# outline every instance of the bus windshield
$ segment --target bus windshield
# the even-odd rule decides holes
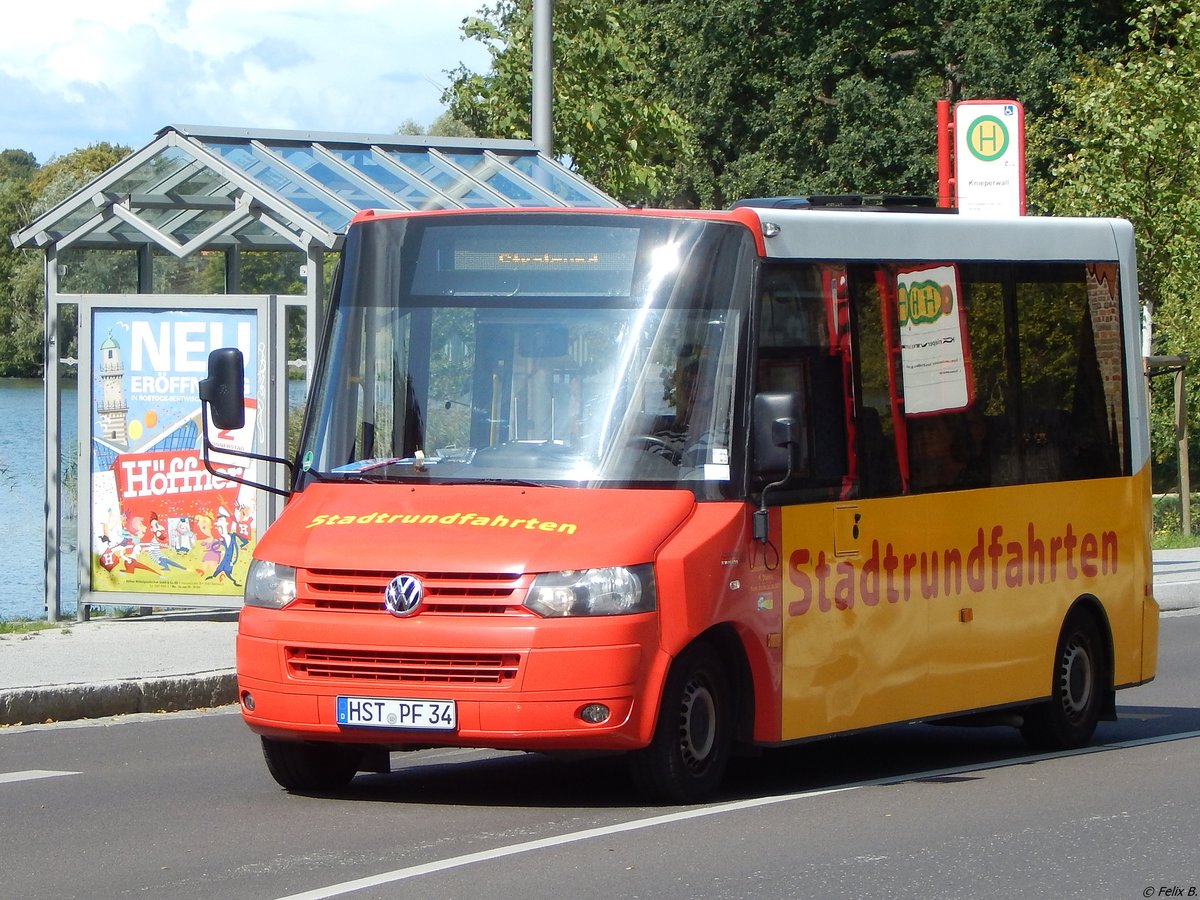
[[[731,482],[735,371],[749,300],[754,247],[750,234],[742,225],[678,218],[653,219],[636,215],[565,216],[551,212],[541,216],[490,214],[368,219],[350,230],[301,449],[301,485],[312,478],[381,481],[554,483],[575,486],[634,484],[691,488],[699,495],[725,496]]]

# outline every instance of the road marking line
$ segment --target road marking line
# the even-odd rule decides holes
[[[7,773],[0,772],[0,784],[20,782],[71,775],[78,775],[83,773],[71,771],[39,770],[27,770]]]
[[[871,779],[837,787],[743,800],[692,809],[545,838],[412,866],[283,897],[278,900],[323,900],[450,869],[538,850],[556,847],[601,837],[777,804],[853,791],[861,788],[898,785],[952,775],[1012,767],[1029,763],[1195,738],[1200,738],[1200,730],[1089,746],[1073,750],[1004,758],[985,762]]]
[[[436,861],[367,877],[285,897],[279,900],[320,900],[475,863],[518,854],[671,823],[771,805],[798,799],[840,793],[856,789],[858,785],[841,787],[739,801],[683,811],[565,834]]]

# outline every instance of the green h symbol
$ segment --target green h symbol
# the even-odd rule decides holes
[[[1001,157],[1007,149],[1009,142],[1008,132],[1003,122],[995,116],[985,115],[976,120],[969,128],[967,144],[971,154],[982,161],[993,161]]]

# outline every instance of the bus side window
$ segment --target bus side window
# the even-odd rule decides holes
[[[864,496],[893,496],[903,492],[903,484],[890,386],[891,380],[887,350],[888,342],[883,332],[884,316],[875,268],[868,266],[851,266],[849,270],[849,288],[855,338],[854,351],[858,366],[859,406],[856,433],[858,470],[861,492]]]
[[[1021,383],[1023,480],[1028,483],[1121,475],[1125,469],[1126,411],[1121,393],[1122,339],[1118,310],[1119,294],[1116,265],[1098,263],[1088,265],[1026,266],[1019,269],[1016,296]]]
[[[1126,467],[1127,413],[1120,390],[1123,353],[1116,266],[1106,263],[957,263],[964,320],[963,341],[969,352],[972,392],[965,407],[908,413],[894,335],[884,333],[880,308],[894,275],[889,267],[851,267],[860,387],[859,456],[865,494],[878,496],[1048,482],[1121,475]],[[877,418],[883,446],[894,447],[900,483],[891,482],[881,465],[882,457],[868,448]]]
[[[1005,368],[1003,305],[995,303],[992,310],[1001,314],[994,323],[976,316],[982,308],[963,272],[970,266],[948,262],[915,268],[897,264],[856,269],[857,319],[864,423],[878,416],[886,435],[886,456],[864,450],[870,496],[883,496],[974,488],[992,484],[990,427],[978,389],[979,373],[971,368],[974,361],[988,377],[995,377],[994,368]],[[954,278],[943,290],[952,290],[948,307],[957,323],[940,326],[933,336],[954,336],[953,346],[962,346],[962,358],[947,357],[944,383],[929,383],[923,374],[931,362],[924,353],[932,334],[914,334],[914,323],[901,324],[900,277],[927,271],[933,279]],[[906,397],[910,363],[918,392]],[[938,316],[916,323],[916,328],[937,320]],[[915,347],[912,358],[905,357],[905,347]]]
[[[963,264],[964,297],[971,328],[972,361],[977,390],[974,408],[983,415],[987,447],[985,484],[1006,485],[1120,475],[1123,471],[1127,414],[1119,388],[1123,355],[1116,267],[1111,264]]]
[[[848,390],[831,297],[823,282],[831,268],[810,264],[765,268],[761,287],[756,391],[784,391],[801,393],[808,415],[803,434],[811,464],[807,480],[799,486],[805,499],[832,499],[841,495],[848,472],[845,422]]]

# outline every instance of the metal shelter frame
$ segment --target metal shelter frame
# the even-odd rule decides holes
[[[60,339],[64,312],[73,306],[84,334],[86,312],[150,304],[162,309],[243,306],[266,310],[267,338],[276,349],[285,347],[288,308],[302,308],[306,314],[306,363],[312,362],[323,311],[325,253],[340,251],[349,220],[363,209],[424,210],[538,207],[620,208],[620,204],[527,141],[312,132],[174,125],[162,128],[152,141],[10,237],[15,247],[43,249],[45,256],[45,421],[46,535],[45,594],[48,619],[58,621],[62,601],[61,366],[77,363],[81,379],[90,372],[90,348],[80,341],[78,362],[64,357]],[[63,252],[75,250],[137,251],[137,294],[93,295],[61,291]],[[298,251],[305,254],[303,294],[259,296],[242,293],[242,251]],[[225,294],[177,294],[156,290],[154,259],[166,253],[178,259],[215,251],[224,254]],[[287,414],[287,360],[281,351],[270,355],[266,454],[282,456]],[[81,501],[78,526],[79,619],[88,616],[85,588],[90,588],[88,512]],[[81,500],[92,456],[86,440],[92,419],[80,384],[78,465]],[[159,597],[155,605],[224,605],[178,597]],[[266,496],[268,523],[278,514],[279,498]]]
[[[1187,413],[1185,393],[1185,374],[1190,357],[1184,355],[1164,356],[1153,355],[1144,357],[1144,364],[1147,380],[1165,374],[1173,375],[1174,397],[1174,427],[1177,447],[1178,479],[1177,485],[1180,496],[1181,534],[1186,537],[1192,535],[1191,513],[1190,462],[1189,458]]]

